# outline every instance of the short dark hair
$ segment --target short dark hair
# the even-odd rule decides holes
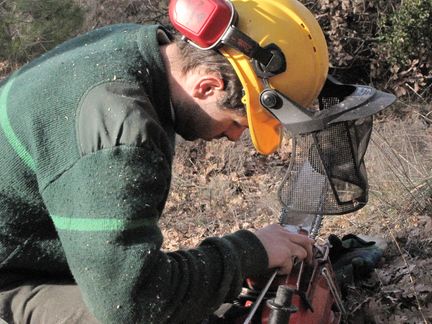
[[[218,104],[222,107],[240,111],[244,113],[245,107],[241,100],[243,95],[243,87],[238,77],[230,63],[222,54],[215,50],[202,50],[182,40],[180,36],[176,35],[175,40],[183,60],[182,72],[186,73],[199,67],[204,67],[207,72],[215,72],[219,73],[224,82],[225,96],[219,100]]]

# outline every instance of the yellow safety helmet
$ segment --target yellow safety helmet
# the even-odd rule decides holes
[[[328,51],[324,35],[318,23],[311,12],[297,0],[171,0],[169,10],[171,23],[184,35],[185,39],[202,49],[217,48],[229,61],[238,75],[244,90],[243,102],[246,107],[250,134],[255,147],[261,154],[270,154],[279,147],[283,135],[280,123],[261,103],[263,89],[274,89],[301,107],[308,107],[319,94],[326,80],[328,69]],[[283,61],[274,71],[261,71],[262,61],[269,62],[263,49],[273,53],[274,48],[280,55],[276,60]]]
[[[276,89],[287,97],[301,106],[308,107],[319,94],[326,80],[328,69],[328,51],[324,35],[318,23],[312,13],[297,0],[261,0],[257,1],[243,0],[231,0],[239,16],[237,28],[264,47],[272,43],[277,45],[285,56],[286,68],[284,72],[268,78],[270,87]],[[243,101],[246,106],[249,127],[252,140],[257,150],[263,154],[270,154],[278,148],[281,140],[281,129],[280,124],[260,103],[260,94],[265,86],[256,73],[250,58],[230,47],[224,46],[220,50],[233,66],[243,86],[245,93]]]

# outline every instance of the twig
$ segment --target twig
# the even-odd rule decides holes
[[[425,103],[427,103],[427,102],[422,96],[417,93],[418,92],[414,90],[416,89],[414,89],[407,83],[405,83],[405,87],[406,86],[419,98]]]
[[[399,153],[400,154],[397,154],[400,159],[402,160],[419,174],[423,174],[414,164],[409,161],[406,157]],[[415,155],[413,155],[414,157],[415,159]],[[416,160],[415,162],[417,162]]]
[[[432,83],[430,84],[424,89],[423,88],[422,94],[426,94],[431,92],[426,92],[432,87]]]
[[[424,119],[428,122],[432,123],[432,119],[428,118],[427,115],[431,114],[429,112],[426,116],[422,114],[418,112],[414,112],[414,113],[419,115],[420,117]]]
[[[356,314],[354,313],[359,309],[365,304],[371,300],[371,297],[368,297],[360,303],[352,310],[350,310],[351,315],[352,314]]]
[[[431,180],[432,179],[432,175],[431,177],[429,177],[423,180],[423,182],[419,184],[419,185],[412,189],[411,192],[414,192],[424,187],[425,186],[431,187],[430,186],[428,180]]]

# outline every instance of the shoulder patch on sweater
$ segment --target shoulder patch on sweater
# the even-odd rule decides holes
[[[154,136],[159,137],[163,131],[158,121],[157,115],[145,91],[145,89],[136,84],[123,81],[113,81],[105,83],[99,84],[89,90],[81,100],[78,110],[77,123],[77,138],[79,145],[80,154],[83,156],[102,149],[123,145],[139,146]]]

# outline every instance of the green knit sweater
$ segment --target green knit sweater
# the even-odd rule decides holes
[[[0,84],[0,286],[9,284],[14,281],[40,277],[70,279],[76,281],[89,308],[102,323],[191,323],[200,321],[225,301],[232,299],[239,293],[244,277],[265,272],[268,260],[264,248],[251,232],[241,231],[219,238],[207,238],[198,248],[170,253],[160,251],[163,238],[157,224],[169,191],[175,127],[171,113],[168,84],[159,48],[163,39],[158,26],[116,25],[97,30],[68,41],[22,68]]]

